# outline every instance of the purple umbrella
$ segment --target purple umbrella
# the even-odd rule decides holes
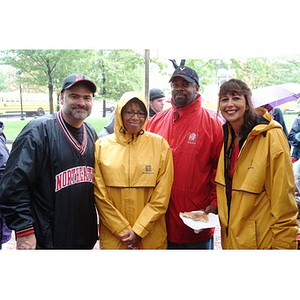
[[[296,99],[300,98],[300,84],[290,83],[275,85],[262,88],[254,89],[252,91],[252,99],[254,107],[258,107],[262,106],[270,110],[275,107],[290,101],[296,100]]]

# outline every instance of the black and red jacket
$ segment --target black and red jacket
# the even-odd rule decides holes
[[[85,122],[82,128],[82,143],[79,144],[63,121],[62,112],[31,121],[23,129],[13,144],[12,150],[0,185],[0,212],[4,217],[9,228],[16,231],[17,237],[35,231],[37,242],[37,248],[46,249],[50,248],[61,249],[92,249],[97,240],[97,218],[94,203],[93,182],[94,160],[94,143],[97,138],[95,130]]]

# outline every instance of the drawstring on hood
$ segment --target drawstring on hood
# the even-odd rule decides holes
[[[125,134],[126,132],[126,130],[121,126],[119,130],[120,133]]]
[[[144,134],[145,131],[142,129],[137,133],[136,137],[137,137]],[[128,145],[129,144],[134,140],[134,135],[132,132],[131,139],[132,140],[128,141]],[[127,132],[124,130],[126,132],[124,134]]]

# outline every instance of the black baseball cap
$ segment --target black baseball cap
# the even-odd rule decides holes
[[[160,89],[156,88],[152,88],[150,91],[150,101],[153,101],[157,99],[164,98],[165,96],[164,92]]]
[[[170,82],[172,81],[174,77],[181,77],[185,79],[186,81],[191,82],[196,82],[199,86],[199,77],[196,71],[191,68],[186,66],[182,66],[177,68],[176,69],[172,75],[169,81]]]
[[[66,77],[63,84],[61,92],[66,89],[70,88],[71,87],[75,84],[79,82],[85,82],[88,87],[89,85],[89,87],[93,93],[94,94],[96,92],[97,88],[95,84],[96,83],[94,83],[84,75],[79,73],[74,73],[76,74],[72,74]]]

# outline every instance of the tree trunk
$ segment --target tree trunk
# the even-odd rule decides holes
[[[53,114],[54,110],[53,101],[53,85],[51,84],[48,85],[49,97],[49,102],[50,110],[50,114]]]
[[[106,117],[106,101],[105,97],[106,93],[106,88],[105,86],[106,78],[104,70],[104,67],[103,69],[102,76],[103,86],[102,90],[103,104],[103,117]]]

